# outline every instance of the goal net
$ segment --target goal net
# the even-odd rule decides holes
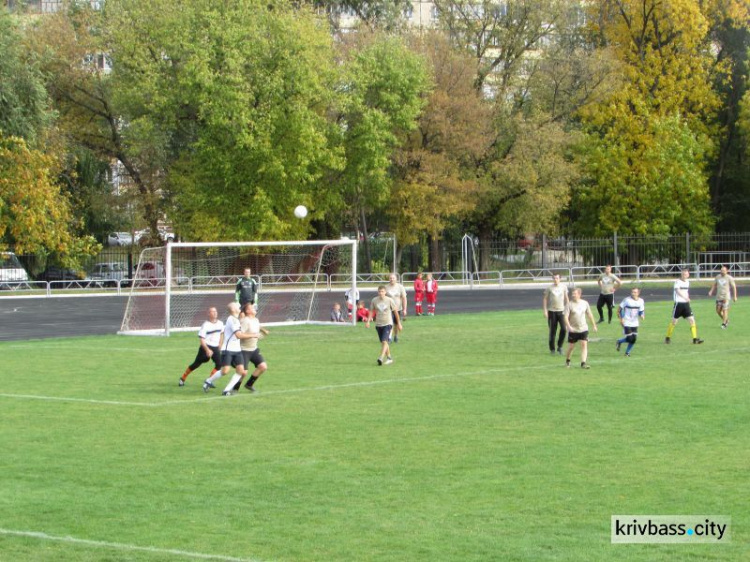
[[[284,325],[314,323],[330,323],[330,312],[334,303],[338,301],[346,312],[346,303],[339,297],[348,288],[356,289],[356,240],[338,240],[312,241],[197,243],[171,243],[164,247],[143,249],[132,282],[120,334],[145,335],[168,335],[172,331],[197,330],[206,318],[208,307],[216,307],[221,318],[225,318],[228,303],[235,300],[235,288],[245,269],[250,267],[252,276],[258,282],[258,318],[266,325]]]

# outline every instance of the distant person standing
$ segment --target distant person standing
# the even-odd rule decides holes
[[[351,320],[356,304],[360,298],[360,293],[358,289],[350,287],[350,288],[346,290],[344,296],[346,300],[349,319]]]
[[[546,288],[543,297],[543,310],[544,316],[548,323],[549,333],[548,341],[549,345],[550,353],[554,354],[556,350],[559,355],[562,355],[562,347],[565,340],[566,333],[564,313],[566,307],[569,301],[568,291],[567,287],[561,284],[560,274],[554,274],[552,279],[553,281],[552,285]],[[559,326],[559,336],[557,336],[557,345],[555,348],[555,338]]]
[[[722,266],[719,274],[715,279],[713,284],[708,293],[708,297],[716,293],[716,313],[722,320],[721,328],[726,329],[729,322],[729,317],[730,299],[737,302],[737,289],[735,281],[733,277],[729,275],[727,266]]]
[[[395,273],[391,273],[389,279],[389,284],[385,286],[387,296],[391,298],[395,303],[397,316],[400,318],[400,321],[396,321],[396,316],[394,313],[394,333],[392,334],[394,343],[398,343],[398,334],[401,330],[403,320],[405,320],[407,303],[406,291],[402,284],[398,282],[398,277]]]
[[[370,321],[375,320],[375,325],[381,346],[380,354],[377,360],[377,365],[390,365],[393,361],[390,352],[389,344],[391,332],[394,327],[401,328],[399,313],[396,309],[396,303],[387,295],[385,285],[378,287],[378,295],[372,299],[370,307],[370,312],[365,324],[369,329]]]
[[[581,343],[581,368],[586,369],[590,368],[587,362],[588,350],[588,339],[589,331],[587,317],[591,321],[593,329],[596,333],[597,327],[589,305],[587,301],[581,299],[581,288],[574,288],[571,294],[571,298],[566,308],[564,318],[565,325],[568,331],[568,339],[569,345],[566,356],[566,367],[570,367],[571,357],[577,342]]]
[[[200,344],[195,360],[187,368],[180,378],[178,384],[182,388],[189,374],[208,361],[213,361],[214,367],[209,376],[210,376],[221,370],[221,350],[220,352],[221,341],[224,325],[222,321],[218,319],[218,310],[214,307],[208,308],[208,318],[201,326],[198,333]]]
[[[645,304],[642,298],[640,298],[640,290],[637,288],[632,288],[630,296],[624,298],[618,309],[618,316],[623,329],[623,337],[616,341],[616,349],[619,353],[622,343],[628,343],[624,356],[629,357],[632,349],[636,343],[640,321],[645,320]]]
[[[258,305],[257,304],[258,282],[251,276],[252,272],[250,267],[244,269],[244,276],[238,280],[235,290],[235,300],[240,306],[241,311],[247,303]]]
[[[438,282],[433,277],[433,273],[428,273],[426,282],[425,283],[425,294],[427,302],[427,316],[435,316],[437,295],[438,291]]]
[[[614,302],[614,292],[620,287],[622,283],[618,277],[612,273],[612,265],[606,265],[604,271],[600,276],[597,282],[600,288],[600,293],[596,305],[599,318],[598,322],[601,323],[604,321],[603,308],[606,304],[608,311],[608,323],[611,323],[613,314]]]
[[[416,316],[422,316],[423,312],[423,302],[425,294],[425,284],[422,272],[419,272],[414,282],[413,289],[414,287],[414,296],[415,312]]]
[[[674,304],[671,321],[668,328],[665,340],[665,344],[670,344],[672,335],[677,323],[680,318],[686,318],[690,326],[693,344],[701,344],[705,342],[697,336],[697,328],[690,303],[689,289],[690,285],[689,278],[690,274],[689,269],[685,268],[681,272],[680,278],[674,282],[673,296]]]

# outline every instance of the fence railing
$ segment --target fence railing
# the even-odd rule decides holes
[[[563,282],[572,284],[596,282],[604,270],[604,266],[549,268],[532,268],[498,271],[488,271],[469,274],[459,271],[434,272],[433,277],[443,287],[459,287],[467,289],[520,286],[527,284],[551,282],[553,275],[559,274]],[[145,291],[164,288],[166,278],[149,277],[140,279],[104,280],[89,279],[65,281],[25,281],[0,283],[0,296],[44,296],[49,297],[95,293],[120,295],[129,291]],[[622,279],[634,282],[643,282],[675,279],[683,268],[689,269],[693,278],[697,280],[709,280],[719,274],[722,264],[706,263],[652,264],[613,267],[613,273]],[[255,276],[259,283],[259,290],[285,290],[292,287],[303,290],[337,290],[351,286],[351,274],[272,274]],[[173,291],[181,293],[212,291],[233,291],[239,276],[197,276],[173,278]],[[388,283],[390,274],[357,274],[357,286],[364,288],[371,288]],[[729,273],[738,278],[750,278],[750,261],[729,264]],[[409,291],[418,272],[404,272],[399,279]]]

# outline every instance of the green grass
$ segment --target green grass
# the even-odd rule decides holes
[[[260,394],[220,398],[220,387],[207,397],[200,388],[209,366],[192,374],[183,389],[175,383],[197,349],[195,334],[158,338],[99,337],[2,343],[0,417],[0,559],[18,561],[156,561],[201,559],[304,561],[437,560],[570,561],[593,560],[747,560],[750,556],[748,533],[750,389],[748,371],[750,322],[742,301],[733,309],[730,329],[722,332],[709,300],[694,305],[704,346],[692,346],[686,322],[679,323],[671,347],[662,344],[671,304],[647,302],[647,317],[631,359],[614,352],[619,327],[604,325],[590,345],[591,370],[562,368],[563,359],[548,355],[542,311],[409,318],[401,342],[394,346],[394,365],[376,367],[378,347],[374,330],[325,327],[276,328],[261,346],[271,369],[258,383]],[[614,514],[704,514],[732,516],[732,543],[713,545],[610,545],[610,516]],[[36,536],[12,534],[8,531],[46,534]]]

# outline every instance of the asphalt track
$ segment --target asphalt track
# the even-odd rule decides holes
[[[116,334],[120,327],[127,300],[127,296],[98,295],[74,297],[30,297],[24,298],[0,297],[0,341],[9,341]],[[499,288],[472,290],[461,290],[449,289],[441,290],[438,297],[437,314],[472,313],[491,311],[541,309],[543,289],[538,287],[533,289]],[[669,288],[647,286],[642,289],[642,296],[646,301],[671,299],[673,291]],[[333,293],[322,293],[319,307],[326,315],[335,301],[344,304],[343,294]],[[597,287],[583,287],[584,297],[594,306],[598,293]],[[218,297],[215,306],[221,307],[232,299],[233,294],[228,292],[226,298]],[[368,304],[376,291],[362,290],[361,296]],[[694,291],[693,298],[706,298],[704,289]],[[413,314],[412,292],[408,291],[409,314]],[[624,287],[616,294],[616,300],[623,298],[627,293]]]

